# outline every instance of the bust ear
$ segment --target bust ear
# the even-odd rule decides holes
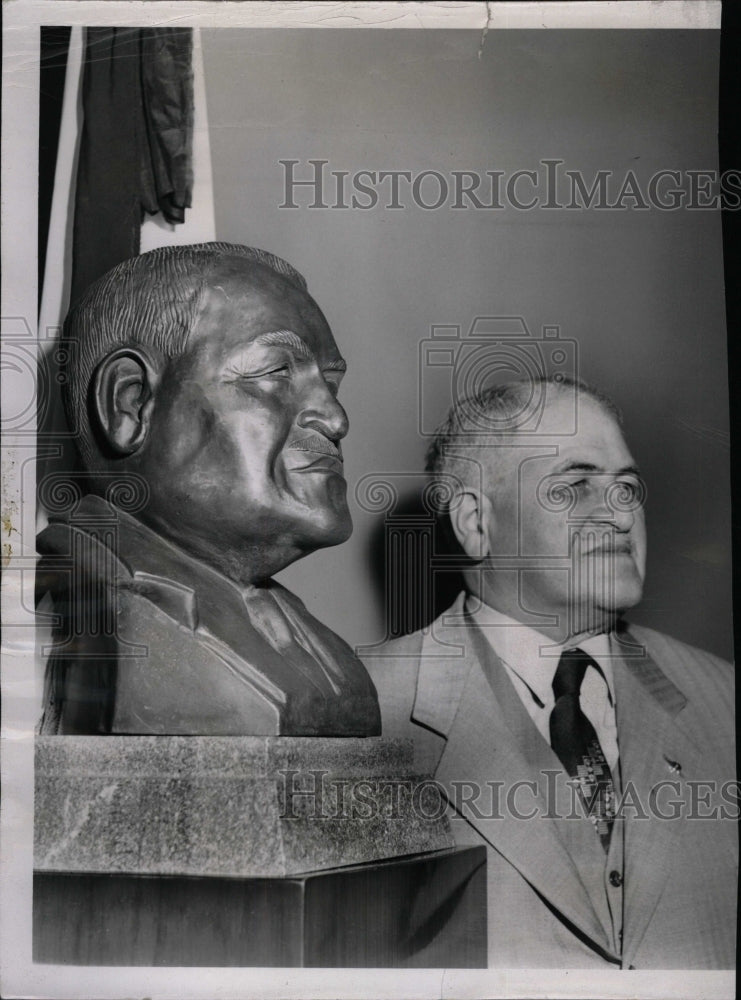
[[[93,398],[98,418],[104,437],[112,449],[121,455],[130,455],[137,451],[145,441],[149,429],[154,400],[154,392],[158,379],[157,373],[146,355],[135,348],[127,347],[115,351],[104,358],[95,372],[93,386]]]
[[[476,490],[466,489],[457,495],[451,507],[449,516],[453,531],[464,552],[473,560],[480,561],[490,555],[490,530],[493,525],[494,514],[492,504],[488,497]]]

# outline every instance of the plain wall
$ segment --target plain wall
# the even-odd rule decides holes
[[[422,470],[427,440],[418,432],[419,346],[435,323],[468,326],[476,315],[521,315],[535,335],[547,323],[578,344],[579,374],[611,394],[625,413],[626,435],[648,485],[649,566],[644,602],[629,617],[727,657],[732,655],[728,406],[720,218],[717,211],[517,211],[389,209],[353,210],[279,209],[284,199],[284,159],[297,159],[303,177],[312,158],[330,160],[327,170],[496,170],[539,169],[539,160],[558,157],[591,180],[598,170],[633,171],[645,183],[656,170],[716,170],[718,33],[714,31],[489,31],[479,58],[479,31],[202,30],[213,166],[217,238],[266,248],[286,258],[305,275],[350,366],[341,394],[352,426],[343,451],[356,531],[348,544],[312,555],[280,576],[318,616],[353,644],[377,642],[386,632],[377,568],[384,515],[362,511],[354,499],[354,486],[365,473],[413,473]],[[431,405],[441,419],[451,398],[440,388]]]

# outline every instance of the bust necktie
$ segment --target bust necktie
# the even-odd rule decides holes
[[[589,655],[579,648],[565,651],[561,656],[553,681],[555,704],[550,717],[551,746],[570,776],[578,781],[580,794],[585,804],[590,821],[595,825],[605,851],[609,848],[615,808],[612,776],[593,726],[581,709],[579,699],[582,682],[589,664],[597,667]]]

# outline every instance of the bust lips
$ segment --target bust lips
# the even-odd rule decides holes
[[[327,438],[314,434],[304,438],[294,439],[290,441],[285,450],[294,453],[286,463],[292,472],[318,472],[333,473],[344,477],[344,465],[340,448]]]
[[[332,473],[344,477],[344,466],[342,460],[331,456],[321,455],[306,463],[290,467],[290,472],[315,472]]]

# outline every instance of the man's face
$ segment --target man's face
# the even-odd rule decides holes
[[[564,636],[602,629],[612,616],[636,604],[641,598],[645,567],[646,542],[642,487],[635,464],[615,419],[588,396],[581,395],[577,433],[554,438],[556,445],[497,449],[500,472],[490,492],[492,503],[488,529],[492,568],[497,569],[497,556],[515,556],[519,570],[490,574],[508,593],[493,597],[493,604],[524,621],[531,615],[557,615],[558,629]],[[568,426],[571,403],[564,397],[555,396],[544,410],[542,427],[557,432],[559,425]]]
[[[247,264],[238,258],[226,261],[213,278],[184,353],[167,365],[157,390],[145,472],[153,491],[147,517],[155,526],[192,553],[217,563],[226,574],[245,583],[264,578],[317,548],[345,541],[352,531],[339,443],[348,431],[347,417],[336,396],[345,367],[324,316],[311,298],[268,269]]]

